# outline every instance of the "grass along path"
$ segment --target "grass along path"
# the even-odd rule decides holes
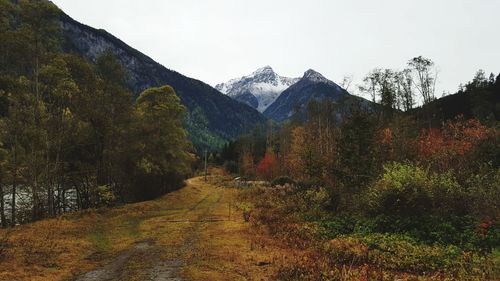
[[[64,281],[135,280],[268,280],[272,274],[273,266],[258,266],[271,259],[269,249],[259,249],[253,246],[253,238],[249,230],[249,224],[244,222],[241,215],[231,208],[238,193],[237,189],[220,187],[205,183],[200,177],[188,180],[186,186],[157,200],[127,205],[117,208],[82,212],[19,227],[11,231],[1,229],[0,236],[8,238],[0,258],[0,280],[60,280]]]

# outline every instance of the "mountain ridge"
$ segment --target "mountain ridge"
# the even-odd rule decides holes
[[[300,80],[281,93],[274,103],[269,106],[263,113],[267,117],[279,122],[283,121],[292,117],[296,110],[302,110],[311,100],[329,98],[336,102],[348,97],[354,97],[334,82],[326,78],[322,74],[312,69],[308,69],[304,74]]]
[[[128,71],[130,75],[129,88],[136,96],[145,89],[168,84],[174,88],[181,101],[188,108],[187,126],[192,140],[199,149],[211,148],[211,146],[221,147],[225,141],[229,140],[250,129],[256,124],[265,122],[266,118],[253,108],[232,99],[202,81],[185,76],[158,63],[148,56],[135,49],[110,33],[102,29],[96,29],[73,19],[62,11],[60,18],[63,34],[65,38],[65,51],[77,53],[89,60],[94,62],[100,54],[110,51],[114,54]]]
[[[231,79],[224,83],[218,84],[214,87],[218,90],[234,99],[246,104],[256,109],[260,112],[264,111],[277,99],[280,94],[290,86],[297,82],[299,78],[291,78],[278,75],[270,66],[265,66],[260,68],[248,75]]]

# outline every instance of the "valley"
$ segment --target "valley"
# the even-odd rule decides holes
[[[369,1],[319,1],[312,4],[306,1],[142,1],[0,0],[0,281],[206,281],[244,280],[309,281],[500,281],[500,80],[496,32],[498,3],[447,3],[445,10],[434,2],[389,0],[383,5]]]

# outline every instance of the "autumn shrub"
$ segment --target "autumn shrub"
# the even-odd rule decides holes
[[[485,127],[478,121],[473,119],[469,120],[465,120],[462,115],[444,123],[441,129],[423,129],[418,141],[419,153],[419,161],[430,167],[436,171],[442,172],[454,170],[460,173],[467,172],[463,170],[467,165],[468,160],[465,156],[475,149],[475,146],[481,143],[485,140],[497,134],[494,129]]]
[[[357,239],[351,237],[345,236],[347,237],[341,237],[330,241],[326,246],[326,251],[330,254],[330,258],[336,263],[340,264],[344,264],[361,265],[369,262],[368,257],[369,247],[361,242]]]
[[[249,222],[250,220],[251,215],[255,207],[254,207],[252,203],[244,201],[242,202],[238,202],[235,207],[236,207],[237,210],[241,211],[242,214],[245,222]]]
[[[277,273],[272,280],[285,281],[349,281],[372,280],[398,280],[397,275],[389,272],[382,272],[375,268],[371,268],[367,266],[354,266],[351,264],[332,264],[330,259],[324,255],[316,253],[303,256],[299,256],[284,263],[279,265]]]
[[[252,187],[242,191],[239,196],[239,202],[243,203],[252,204],[254,207],[254,212],[250,220],[254,226],[269,225],[277,225],[281,218],[281,216],[285,214],[283,198],[289,191],[283,188],[278,189],[276,188]]]
[[[315,188],[303,190],[290,187],[286,185],[275,188],[259,188],[259,195],[251,199],[255,201],[256,206],[267,209],[273,209],[275,212],[283,214],[285,216],[293,216],[299,218],[308,220],[317,218],[325,215],[325,206],[329,204],[330,197],[326,188]]]
[[[251,217],[251,222],[257,226],[265,226],[271,235],[278,236],[285,242],[305,246],[304,242],[315,240],[320,234],[320,227],[312,221],[325,215],[324,206],[329,202],[329,195],[325,188],[319,188],[304,190],[300,190],[287,186],[279,186],[277,187],[270,187],[252,188],[245,191],[240,200],[250,202],[254,208]]]
[[[311,254],[303,256],[295,256],[288,258],[285,263],[280,264],[276,274],[272,280],[283,281],[308,281],[331,280],[348,280],[346,279],[337,279],[343,276],[342,271],[329,265],[327,257],[316,255],[309,255]]]

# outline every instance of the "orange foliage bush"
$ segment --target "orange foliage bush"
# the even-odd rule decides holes
[[[255,168],[253,155],[250,153],[243,153],[240,158],[240,165],[241,173],[245,175],[246,176],[253,177],[255,174]]]
[[[425,157],[431,156],[443,151],[446,147],[444,137],[439,129],[424,129],[419,140],[419,150],[421,155]]]
[[[279,164],[277,156],[274,153],[270,152],[266,152],[265,156],[264,157],[259,163],[256,169],[257,175],[262,178],[270,181],[271,180],[275,178],[279,175]]]
[[[491,132],[491,130],[484,126],[478,121],[474,119],[466,120],[466,122],[463,118],[459,117],[452,121],[448,121],[445,125],[443,129],[443,133],[448,142],[448,144],[457,154],[462,155],[466,152],[470,150],[475,144],[481,140],[485,139]]]
[[[478,142],[487,138],[494,130],[484,126],[478,121],[474,119],[464,120],[463,117],[457,117],[456,119],[448,121],[444,124],[441,130],[437,129],[423,129],[418,142],[420,157],[422,161],[429,163],[441,168],[450,168],[452,163],[472,149]]]

